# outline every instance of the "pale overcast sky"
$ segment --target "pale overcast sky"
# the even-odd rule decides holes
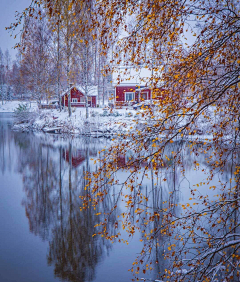
[[[14,36],[10,37],[10,34],[5,29],[5,27],[10,25],[13,22],[15,22],[15,11],[17,11],[22,12],[25,8],[29,6],[31,2],[31,0],[0,0],[0,47],[4,53],[6,49],[9,49],[9,51],[12,57],[12,59],[14,58],[17,52],[17,51],[13,49],[14,45],[19,41],[19,35],[17,39],[14,39]]]
[[[17,52],[14,48],[13,50],[14,45],[19,42],[19,35],[15,40],[13,35],[11,38],[8,30],[7,32],[5,29],[6,26],[10,26],[11,23],[15,22],[15,13],[16,11],[21,12],[31,4],[31,0],[0,0],[0,47],[4,53],[6,49],[9,49],[12,59],[14,59]],[[192,36],[189,32],[184,35],[189,39],[187,41],[190,46],[194,41]]]

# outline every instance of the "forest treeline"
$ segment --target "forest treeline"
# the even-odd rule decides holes
[[[15,46],[18,52],[15,59],[10,57],[8,49],[4,54],[0,51],[0,62],[1,66],[0,75],[0,95],[2,100],[19,99],[23,99],[35,101],[40,105],[43,100],[56,99],[60,99],[61,94],[68,89],[70,85],[93,86],[98,86],[98,103],[105,103],[112,93],[111,82],[111,74],[104,72],[104,68],[110,60],[109,53],[102,55],[100,41],[93,38],[91,34],[87,31],[87,35],[83,39],[78,32],[78,26],[82,15],[77,16],[75,12],[69,8],[67,2],[57,3],[61,9],[61,15],[51,14],[44,3],[40,4],[33,0],[32,3],[23,13],[18,22],[7,28],[10,33],[14,34],[14,26],[22,23],[22,29],[18,41]]]

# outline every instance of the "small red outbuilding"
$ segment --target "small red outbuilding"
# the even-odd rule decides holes
[[[70,96],[71,103],[71,107],[86,107],[86,96],[87,96],[88,104],[89,107],[96,107],[97,105],[98,87],[96,86],[87,86],[87,88],[85,91],[84,87],[80,86],[72,86],[71,88],[62,93],[62,97],[61,102],[62,106],[64,106],[68,107],[68,96],[70,91],[71,98]],[[87,91],[87,95],[86,94]]]

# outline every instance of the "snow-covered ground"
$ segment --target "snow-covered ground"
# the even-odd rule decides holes
[[[86,119],[86,108],[72,108],[72,115],[69,119],[68,108],[64,108],[61,112],[57,109],[43,109],[39,110],[36,103],[29,103],[17,101],[4,101],[3,106],[0,102],[0,112],[13,112],[21,104],[28,104],[28,109],[27,118],[28,122],[17,122],[14,126],[15,130],[27,131],[31,130],[36,131],[40,131],[52,133],[63,133],[81,135],[88,135],[100,137],[105,136],[122,135],[128,133],[130,129],[141,131],[142,126],[146,124],[151,124],[151,116],[145,115],[145,110],[134,110],[132,107],[120,109],[115,109],[111,110],[107,108],[88,108],[89,112],[89,118]],[[208,128],[211,124],[212,119],[217,118],[213,114],[215,109],[210,107],[208,115],[210,118],[210,123],[201,117],[199,118],[198,122],[193,129],[195,129],[200,132],[193,135],[185,136],[183,138],[209,141],[214,138]],[[155,119],[160,118],[162,112],[158,111],[154,111]],[[225,137],[227,140],[232,138],[228,132]],[[186,122],[185,120],[179,121],[179,125]],[[164,138],[166,136],[159,136],[160,138]]]
[[[115,134],[128,130],[131,125],[136,114],[135,110],[123,109],[116,110],[112,111],[101,108],[89,108],[89,117],[87,121],[86,116],[86,108],[72,108],[72,115],[70,119],[69,117],[67,109],[63,110],[60,113],[58,109],[44,110],[39,111],[39,117],[35,121],[33,125],[33,129],[42,130],[46,132],[54,128],[61,128],[61,133],[66,133],[98,135]]]
[[[130,127],[134,125],[134,120],[137,116],[136,111],[131,108],[120,109],[111,111],[110,109],[104,108],[88,108],[89,112],[89,117],[87,121],[86,116],[86,108],[72,108],[72,115],[69,119],[68,109],[63,109],[61,112],[57,109],[43,109],[39,110],[36,103],[30,103],[18,101],[4,101],[3,105],[0,103],[0,112],[8,112],[13,113],[19,106],[19,104],[27,105],[29,110],[33,114],[28,123],[20,123],[15,125],[13,129],[24,130],[32,130],[48,132],[55,129],[62,133],[81,134],[104,136],[108,135],[119,134],[127,131]]]
[[[12,101],[0,101],[0,112],[8,112],[13,113],[15,109],[20,105],[18,104],[26,104],[33,110],[37,109],[37,104],[34,102],[28,103],[30,102],[24,102],[16,100]]]

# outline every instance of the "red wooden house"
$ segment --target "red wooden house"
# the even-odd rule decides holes
[[[125,106],[134,104],[146,100],[151,100],[152,96],[151,89],[150,89],[147,87],[142,86],[138,87],[134,85],[131,85],[122,84],[115,86],[115,105],[118,106]]]
[[[62,106],[67,107],[68,107],[68,97],[70,91],[71,98],[70,96],[71,103],[71,107],[85,107],[86,105],[86,98],[85,89],[81,86],[72,86],[71,88],[62,93],[62,97],[61,102]],[[98,87],[96,86],[88,86],[87,93],[88,106],[91,107],[96,107],[97,105]]]
[[[113,72],[113,85],[115,88],[114,102],[115,106],[125,106],[130,105],[155,98],[149,86],[151,81],[152,72],[146,68],[139,68],[139,69],[128,67],[120,67],[117,71]]]

